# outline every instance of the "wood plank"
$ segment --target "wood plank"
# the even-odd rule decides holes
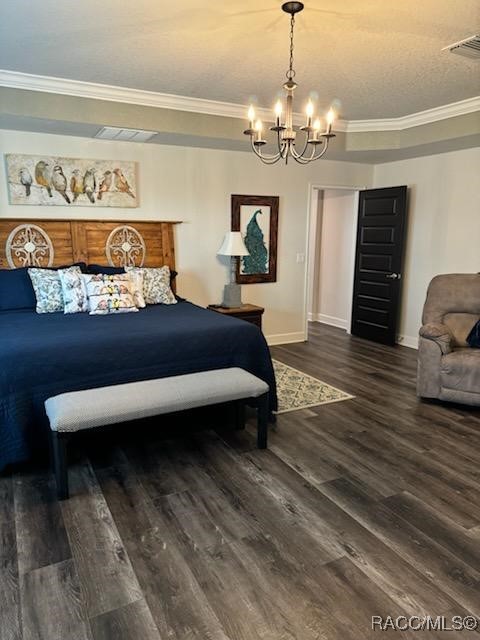
[[[89,616],[93,617],[138,600],[142,597],[141,590],[116,526],[90,466],[85,462],[73,465],[69,469],[71,499],[62,502],[62,511],[68,534],[82,589],[85,595],[86,608]]]
[[[24,640],[91,640],[90,630],[83,605],[80,587],[72,559],[65,561],[35,570],[23,575],[21,579],[21,586],[23,633]]]
[[[393,511],[457,557],[476,571],[480,573],[480,541],[470,536],[465,529],[445,516],[441,516],[438,511],[433,509],[410,493],[404,492],[385,499],[384,503]]]
[[[19,570],[20,574],[45,566],[63,561],[71,557],[71,552],[60,507],[57,501],[55,479],[48,473],[34,472],[15,476],[14,485],[15,514]]]
[[[295,513],[295,526],[291,531],[286,527],[285,518],[267,518],[263,530],[284,553],[296,560],[304,575],[315,575],[316,568],[322,563],[318,556],[319,551],[324,555],[324,549],[328,549],[334,559],[346,555],[393,599],[413,615],[421,611],[427,613],[440,607],[446,609],[454,604],[454,600],[446,595],[412,566],[331,501],[325,499],[290,468],[269,452],[248,453],[238,457],[236,465],[226,449],[221,448],[223,455],[218,455],[218,445],[213,441],[207,444],[202,437],[203,447],[210,463],[209,472],[215,474],[224,482],[227,473],[230,481],[239,466],[247,477],[244,482],[258,493],[258,487],[268,487],[277,504],[281,505],[284,512]],[[284,538],[278,535],[275,529],[276,519],[286,534]],[[222,468],[225,475],[220,476]],[[295,539],[295,545],[290,544]]]
[[[113,469],[105,468],[97,471],[100,483],[110,510],[126,547],[144,596],[162,638],[174,640],[228,640],[218,620],[206,599],[202,590],[180,552],[175,540],[171,539],[148,494],[132,466],[124,461]],[[138,521],[149,524],[148,530],[139,526]]]
[[[0,477],[0,524],[14,519],[14,509],[13,486],[12,475],[4,475]]]
[[[0,640],[22,640],[20,600],[15,523],[13,519],[5,521],[0,521]]]
[[[94,640],[161,640],[159,632],[145,601],[143,599],[93,618],[90,622]]]
[[[441,584],[441,589],[459,604],[469,610],[475,611],[478,607],[480,588],[480,573],[471,567],[438,543],[382,504],[378,503],[371,504],[369,509],[363,508],[369,498],[365,496],[359,499],[359,492],[345,479],[338,479],[324,484],[324,492],[335,501],[370,532],[412,566],[421,570],[434,583]]]

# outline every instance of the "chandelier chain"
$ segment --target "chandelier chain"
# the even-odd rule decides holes
[[[294,14],[291,15],[290,30],[290,52],[289,65],[289,69],[286,75],[289,80],[291,80],[295,76],[295,72],[293,68],[294,43],[294,33],[295,19]]]

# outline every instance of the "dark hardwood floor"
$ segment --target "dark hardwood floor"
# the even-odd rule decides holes
[[[415,393],[416,351],[401,347],[389,348],[353,338],[338,330],[314,323],[308,343],[271,348],[274,357],[355,395],[356,399],[280,415],[267,452],[254,449],[253,422],[242,432],[179,432],[176,437],[154,438],[150,431],[139,431],[132,437],[85,438],[70,469],[72,499],[61,504],[56,501],[52,477],[44,468],[28,469],[0,479],[0,639],[8,640],[361,640],[382,637],[371,628],[371,616],[429,616],[480,615],[480,410],[417,401]],[[391,631],[394,638],[480,638],[479,632]]]

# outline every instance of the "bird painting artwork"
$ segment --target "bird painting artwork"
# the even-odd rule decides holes
[[[70,199],[66,192],[67,186],[67,180],[60,165],[55,165],[52,176],[52,185],[57,192],[63,197],[68,204],[70,204]]]
[[[101,200],[103,196],[103,194],[109,191],[111,187],[112,183],[112,172],[108,169],[104,174],[101,182],[99,188],[98,195],[98,199]]]
[[[61,206],[118,207],[129,208],[138,206],[136,174],[136,163],[127,161],[103,160],[89,160],[45,155],[41,156],[13,154],[6,154],[7,180],[10,204]]]
[[[22,167],[19,172],[20,183],[24,186],[25,190],[25,197],[29,197],[31,193],[31,187],[33,180],[32,176],[27,168]]]
[[[35,179],[37,184],[45,188],[50,198],[52,197],[52,192],[50,184],[50,173],[48,168],[49,164],[43,160],[40,160],[35,166]]]
[[[83,178],[80,174],[80,169],[74,169],[70,181],[70,190],[72,194],[72,202],[75,202],[80,195],[84,193],[84,183]]]
[[[91,203],[94,204],[95,202],[95,195],[96,183],[95,172],[94,168],[88,168],[83,178],[84,187],[84,191]]]
[[[115,179],[115,186],[119,192],[128,194],[130,197],[135,198],[135,196],[131,190],[127,180],[122,172],[120,168],[114,169]]]

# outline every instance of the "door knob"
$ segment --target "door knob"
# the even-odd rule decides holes
[[[401,274],[395,273],[391,273],[386,275],[386,278],[392,279],[394,280],[399,279],[401,278]]]

